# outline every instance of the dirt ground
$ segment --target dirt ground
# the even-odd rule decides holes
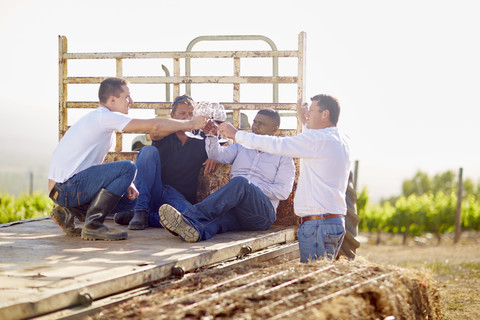
[[[479,319],[480,311],[480,233],[462,233],[459,243],[453,244],[453,235],[447,235],[443,237],[439,245],[434,237],[429,235],[420,238],[410,239],[405,246],[401,244],[402,240],[400,236],[395,236],[387,234],[381,234],[381,244],[376,244],[377,235],[362,234],[361,239],[363,243],[357,252],[360,258],[374,263],[392,265],[430,271],[438,283],[444,314],[444,319],[456,320]]]

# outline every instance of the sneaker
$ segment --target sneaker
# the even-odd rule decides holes
[[[186,222],[181,213],[173,207],[167,204],[165,204],[160,207],[159,212],[160,222],[164,228],[173,234],[178,236],[184,241],[193,243],[199,240],[200,236],[197,230]]]

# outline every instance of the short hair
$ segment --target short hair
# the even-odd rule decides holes
[[[331,96],[324,94],[318,94],[311,98],[311,101],[317,101],[317,105],[324,110],[329,110],[329,119],[332,124],[336,126],[339,118],[340,112],[340,106],[337,99]]]
[[[109,97],[112,96],[119,97],[123,90],[122,86],[130,84],[129,83],[126,79],[120,78],[106,78],[100,85],[100,86],[98,94],[99,100],[102,104],[107,102]]]
[[[280,117],[279,113],[276,110],[269,108],[265,109],[263,109],[259,110],[257,114],[261,114],[267,116],[273,120],[276,126],[280,126]]]
[[[193,99],[189,96],[185,94],[175,98],[174,102],[172,104],[172,113],[176,113],[175,112],[179,104],[186,104],[194,108],[195,107],[195,103]]]

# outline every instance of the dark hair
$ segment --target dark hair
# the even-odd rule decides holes
[[[194,102],[194,100],[189,96],[185,94],[175,98],[174,102],[172,104],[172,113],[175,113],[176,110],[178,105],[181,104],[186,104],[192,107],[195,107]]]
[[[268,108],[269,109],[262,109],[258,111],[258,114],[261,114],[267,116],[273,120],[274,120],[276,126],[280,126],[280,116],[278,112],[276,110]]]
[[[102,104],[107,102],[109,97],[112,96],[119,97],[123,90],[122,86],[130,84],[128,82],[128,81],[122,78],[106,78],[100,85],[100,86],[98,94],[99,100]]]
[[[329,110],[329,119],[332,124],[336,126],[339,118],[340,112],[340,107],[337,99],[331,96],[323,94],[318,94],[311,98],[311,101],[317,101],[317,105],[323,110]]]

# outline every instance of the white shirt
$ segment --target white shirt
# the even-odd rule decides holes
[[[215,161],[225,164],[232,164],[230,175],[231,178],[238,176],[244,177],[259,188],[270,200],[274,208],[276,209],[280,200],[284,200],[288,198],[292,190],[295,177],[295,166],[292,158],[288,157],[275,155],[246,148],[236,143],[225,147],[220,146],[216,137],[211,137],[206,139],[205,147],[209,158]]]
[[[88,113],[79,120],[71,127],[67,131],[55,149],[51,160],[48,178],[56,182],[63,183],[71,177],[81,171],[95,165],[101,164],[113,144],[115,138],[114,131],[122,131],[131,120],[129,116],[119,113],[111,111],[105,107],[99,106],[98,108]]]
[[[274,154],[300,158],[300,170],[297,187],[294,199],[294,208],[297,216],[319,215],[328,213],[345,215],[347,210],[345,197],[350,169],[350,160],[348,138],[340,133],[335,126],[323,129],[309,129],[298,135],[290,137],[277,137],[256,135],[242,131],[237,132],[235,138],[237,142],[249,148],[253,148]]]

